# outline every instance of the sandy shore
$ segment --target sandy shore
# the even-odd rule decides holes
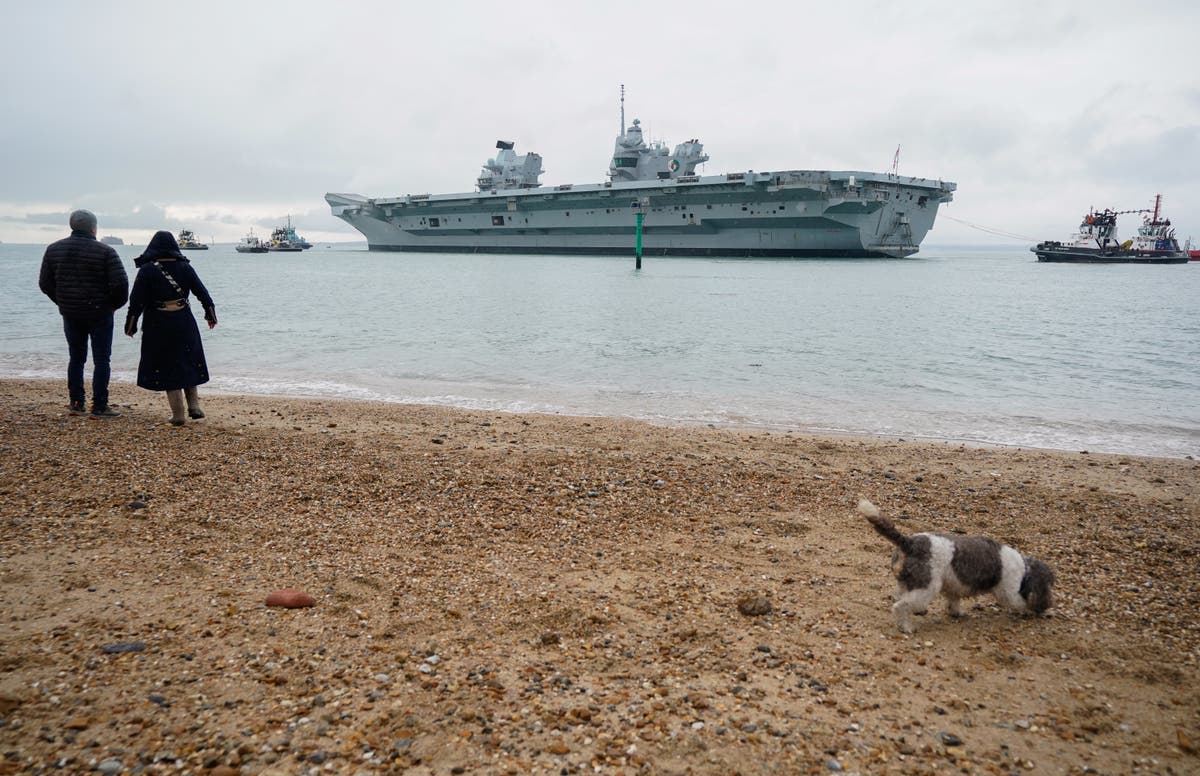
[[[106,422],[67,416],[62,384],[0,380],[0,719],[0,773],[52,770],[165,773],[409,772],[414,773],[1196,773],[1200,767],[1200,462],[662,427],[622,421],[470,412],[412,406],[215,396],[207,399],[208,418],[180,429],[166,425],[162,395],[114,385],[123,418]],[[1058,573],[1057,604],[1050,617],[1014,620],[983,599],[953,622],[940,602],[905,637],[891,620],[890,549],[853,510],[859,497],[871,498],[905,530],[984,532],[1052,563]],[[268,593],[288,586],[312,593],[316,607],[290,610],[264,606]],[[737,601],[755,593],[770,600],[768,614],[743,616]],[[141,651],[105,652],[135,642]]]

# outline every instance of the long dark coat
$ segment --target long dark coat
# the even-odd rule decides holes
[[[161,303],[182,298],[186,300],[192,295],[203,305],[206,317],[215,322],[214,303],[209,293],[187,259],[175,249],[176,256],[167,255],[147,259],[150,250],[136,261],[140,266],[132,288],[126,326],[135,325],[138,315],[143,316],[141,351],[137,380],[138,386],[155,391],[166,391],[183,389],[205,383],[210,379],[198,326],[190,305],[175,311],[160,310]],[[167,274],[176,281],[174,286],[168,279]]]

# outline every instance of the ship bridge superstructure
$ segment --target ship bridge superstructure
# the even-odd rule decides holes
[[[543,173],[542,158],[539,154],[530,152],[519,156],[514,151],[515,142],[497,140],[496,147],[499,151],[495,158],[490,158],[484,163],[482,171],[477,181],[477,187],[479,192],[507,189],[521,189],[536,188],[540,186],[539,177]]]
[[[613,156],[609,168],[608,175],[611,181],[643,181],[666,180],[695,175],[696,166],[708,160],[709,156],[704,153],[702,144],[695,138],[677,145],[672,152],[661,140],[646,144],[639,119],[634,119],[632,123],[616,140]]]

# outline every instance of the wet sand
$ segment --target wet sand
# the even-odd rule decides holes
[[[115,421],[68,417],[61,383],[0,380],[0,774],[49,770],[164,773],[829,773],[1196,773],[1200,767],[1200,462],[661,426],[607,419],[485,413],[416,406],[228,396],[206,396],[206,420],[171,428],[162,395],[114,384]],[[1056,606],[1048,617],[1017,620],[980,598],[955,622],[938,601],[910,636],[898,634],[891,617],[890,548],[854,510],[869,497],[905,531],[983,532],[1051,563],[1058,575]],[[312,608],[267,608],[265,597],[279,588],[301,588],[317,600]],[[748,617],[737,604],[755,595],[764,598],[771,611]]]

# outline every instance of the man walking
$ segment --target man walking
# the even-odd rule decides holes
[[[97,218],[88,210],[76,210],[70,216],[71,235],[48,246],[41,265],[38,287],[58,306],[62,318],[69,351],[68,382],[71,415],[85,414],[84,366],[87,360],[89,339],[93,361],[92,406],[90,411],[92,418],[113,418],[121,414],[109,406],[110,359],[112,348],[114,311],[126,304],[128,297],[128,279],[123,265],[115,250],[97,240]]]

